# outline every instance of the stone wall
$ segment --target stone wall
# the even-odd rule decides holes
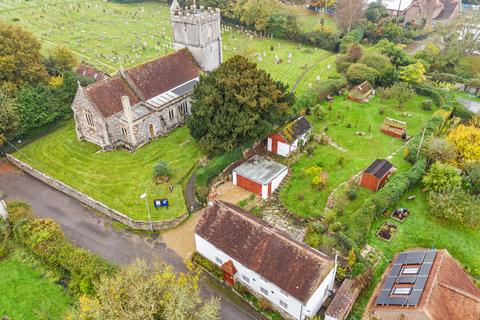
[[[133,229],[142,230],[150,230],[152,226],[154,231],[160,231],[175,227],[188,218],[188,212],[174,219],[162,221],[153,221],[153,222],[136,220],[132,219],[124,214],[117,211],[94,199],[71,187],[35,169],[29,165],[6,153],[7,160],[20,169],[50,186],[76,199],[84,204]]]

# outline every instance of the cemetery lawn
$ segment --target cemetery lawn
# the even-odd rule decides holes
[[[23,250],[19,249],[12,253],[6,260],[0,261],[0,315],[7,315],[12,319],[22,320],[23,319],[31,319],[46,320],[63,319],[65,313],[68,307],[73,304],[73,298],[67,294],[66,290],[55,282],[49,271],[45,269],[36,262],[31,261],[32,259]]]
[[[169,9],[166,4],[157,2],[130,3],[124,4],[95,0],[86,1],[80,0],[67,1],[55,0],[33,0],[29,1],[4,0],[0,2],[0,20],[17,25],[21,25],[41,39],[44,55],[56,45],[65,45],[75,52],[80,60],[84,60],[113,75],[120,66],[129,67],[171,52],[172,30],[169,18]],[[335,57],[333,53],[326,51],[298,45],[297,43],[275,39],[251,38],[244,33],[233,30],[222,33],[225,60],[236,54],[244,55],[258,63],[256,54],[268,54],[258,66],[267,71],[276,80],[280,80],[292,87],[297,80],[303,79],[297,88],[300,93],[307,89],[308,83],[313,83],[318,75],[325,79],[328,74],[333,73]],[[302,30],[309,31],[318,24],[321,14],[315,13],[298,6],[284,6],[285,10],[291,10],[297,17]],[[335,23],[326,15],[325,23],[333,28]],[[274,63],[276,54],[283,60],[279,65]],[[292,53],[291,64],[288,64],[288,52]],[[333,66],[332,70],[327,70],[328,63]],[[274,50],[270,51],[271,46]]]
[[[292,176],[280,192],[280,199],[288,209],[299,216],[315,218],[322,216],[329,194],[339,185],[364,169],[377,158],[384,158],[402,147],[404,143],[380,132],[381,126],[386,116],[407,122],[409,135],[414,135],[420,131],[425,121],[430,117],[431,113],[422,110],[421,102],[424,98],[416,96],[399,109],[394,101],[383,102],[377,96],[368,103],[362,104],[350,101],[343,97],[335,97],[332,111],[328,111],[327,105],[323,104],[322,109],[325,113],[324,119],[321,120],[314,116],[307,116],[314,128],[314,133],[317,134],[327,127],[327,133],[338,144],[348,150],[343,152],[329,145],[317,145],[311,158],[305,155],[300,157],[299,161],[292,166]],[[305,169],[317,165],[322,167],[329,175],[327,188],[318,192],[311,183],[313,177],[303,173]],[[346,212],[351,212],[361,205],[363,201],[372,194],[366,190],[360,190],[359,197],[346,208]],[[390,161],[400,170],[406,170],[411,166],[402,157],[402,149]],[[412,114],[411,119],[403,116],[404,111]],[[359,131],[366,132],[365,136],[355,135]],[[379,108],[384,108],[384,114],[379,114]]]
[[[387,217],[376,219],[372,226],[368,240],[369,245],[375,247],[382,253],[382,257],[379,263],[375,269],[374,280],[362,294],[356,304],[349,319],[360,319],[362,314],[375,287],[379,282],[384,271],[395,254],[402,251],[413,248],[428,248],[447,249],[451,255],[461,263],[469,273],[480,279],[480,256],[478,253],[480,246],[480,233],[476,230],[448,223],[439,222],[431,213],[426,197],[426,193],[422,192],[420,185],[406,193],[396,206],[410,209],[410,215],[402,224]],[[396,224],[398,227],[397,231],[390,242],[384,241],[379,239],[376,234],[380,227],[385,221]],[[416,199],[410,201],[406,199],[411,195],[415,195]]]
[[[37,169],[69,185],[114,209],[134,219],[148,220],[145,200],[140,199],[140,195],[147,192],[148,196],[148,203],[153,220],[165,220],[177,217],[187,212],[182,188],[182,184],[198,161],[203,155],[198,145],[189,134],[188,128],[184,127],[178,128],[165,137],[160,138],[142,147],[133,154],[123,149],[109,152],[101,152],[99,147],[87,142],[79,142],[76,137],[73,119],[64,126],[44,137],[29,144],[13,155],[24,161]],[[168,183],[156,185],[153,178],[153,168],[161,159],[168,162],[173,171],[173,175]],[[169,198],[170,208],[154,209],[152,200],[159,198]],[[168,191],[169,184],[174,186],[173,192]]]

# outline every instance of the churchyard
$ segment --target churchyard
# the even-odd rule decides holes
[[[172,42],[172,31],[169,19],[169,9],[166,4],[155,2],[124,4],[112,3],[99,0],[66,2],[55,0],[42,1],[38,0],[29,1],[5,0],[0,3],[0,20],[24,26],[42,40],[43,51],[46,52],[56,45],[63,44],[71,49],[82,59],[101,69],[113,74],[121,67],[125,68],[139,64],[153,58],[173,51]],[[299,93],[308,87],[308,83],[313,83],[317,76],[323,77],[333,71],[326,66],[334,64],[334,55],[326,51],[302,46],[291,42],[261,37],[253,33],[251,35],[233,26],[223,26],[224,59],[227,59],[236,54],[242,54],[258,62],[258,57],[262,55],[262,62],[258,65],[271,74],[274,79],[280,80],[291,86],[300,78]],[[292,11],[298,16],[300,27],[305,30],[312,30],[319,22],[320,15],[295,6]],[[325,22],[329,27],[334,28],[334,22],[327,16]],[[275,63],[277,56],[281,63]]]
[[[0,273],[2,277],[0,284],[0,313],[3,315],[7,314],[13,319],[36,319],[40,320],[57,319],[62,319],[69,306],[73,304],[73,299],[61,285],[56,283],[57,277],[50,271],[39,263],[38,260],[34,259],[23,249],[18,249],[5,260],[0,261]]]
[[[99,152],[99,147],[86,142],[78,142],[74,128],[74,123],[73,119],[61,128],[21,149],[15,156],[47,174],[88,195],[114,209],[135,219],[148,221],[148,214],[145,200],[139,197],[146,192],[148,196],[148,204],[153,220],[164,220],[177,217],[187,212],[182,186],[190,171],[197,162],[203,155],[199,147],[190,135],[186,127],[176,129],[168,135],[146,145],[134,153],[123,150],[103,153]],[[170,180],[166,183],[156,185],[153,176],[153,167],[161,160],[166,161],[173,170]],[[152,199],[167,198],[170,204],[169,208],[154,209]],[[173,185],[173,191],[168,190]]]

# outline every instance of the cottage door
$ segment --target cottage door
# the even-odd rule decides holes
[[[236,274],[237,270],[233,264],[234,263],[230,260],[226,262],[221,266],[221,269],[223,272],[224,283],[227,285],[232,286],[234,285],[234,275]]]
[[[149,131],[150,129],[150,138],[153,139],[154,139],[155,135],[154,128],[153,124],[150,124]]]

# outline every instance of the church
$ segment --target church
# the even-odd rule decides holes
[[[171,21],[173,28],[173,40],[174,52],[128,69],[122,69],[114,76],[83,87],[79,85],[72,106],[76,127],[77,138],[81,141],[88,141],[101,147],[103,151],[123,148],[134,151],[157,137],[165,135],[177,127],[183,125],[191,111],[191,98],[194,87],[203,72],[209,72],[219,67],[222,61],[221,19],[219,9],[189,7],[181,10],[176,0],[174,0],[171,9]]]

